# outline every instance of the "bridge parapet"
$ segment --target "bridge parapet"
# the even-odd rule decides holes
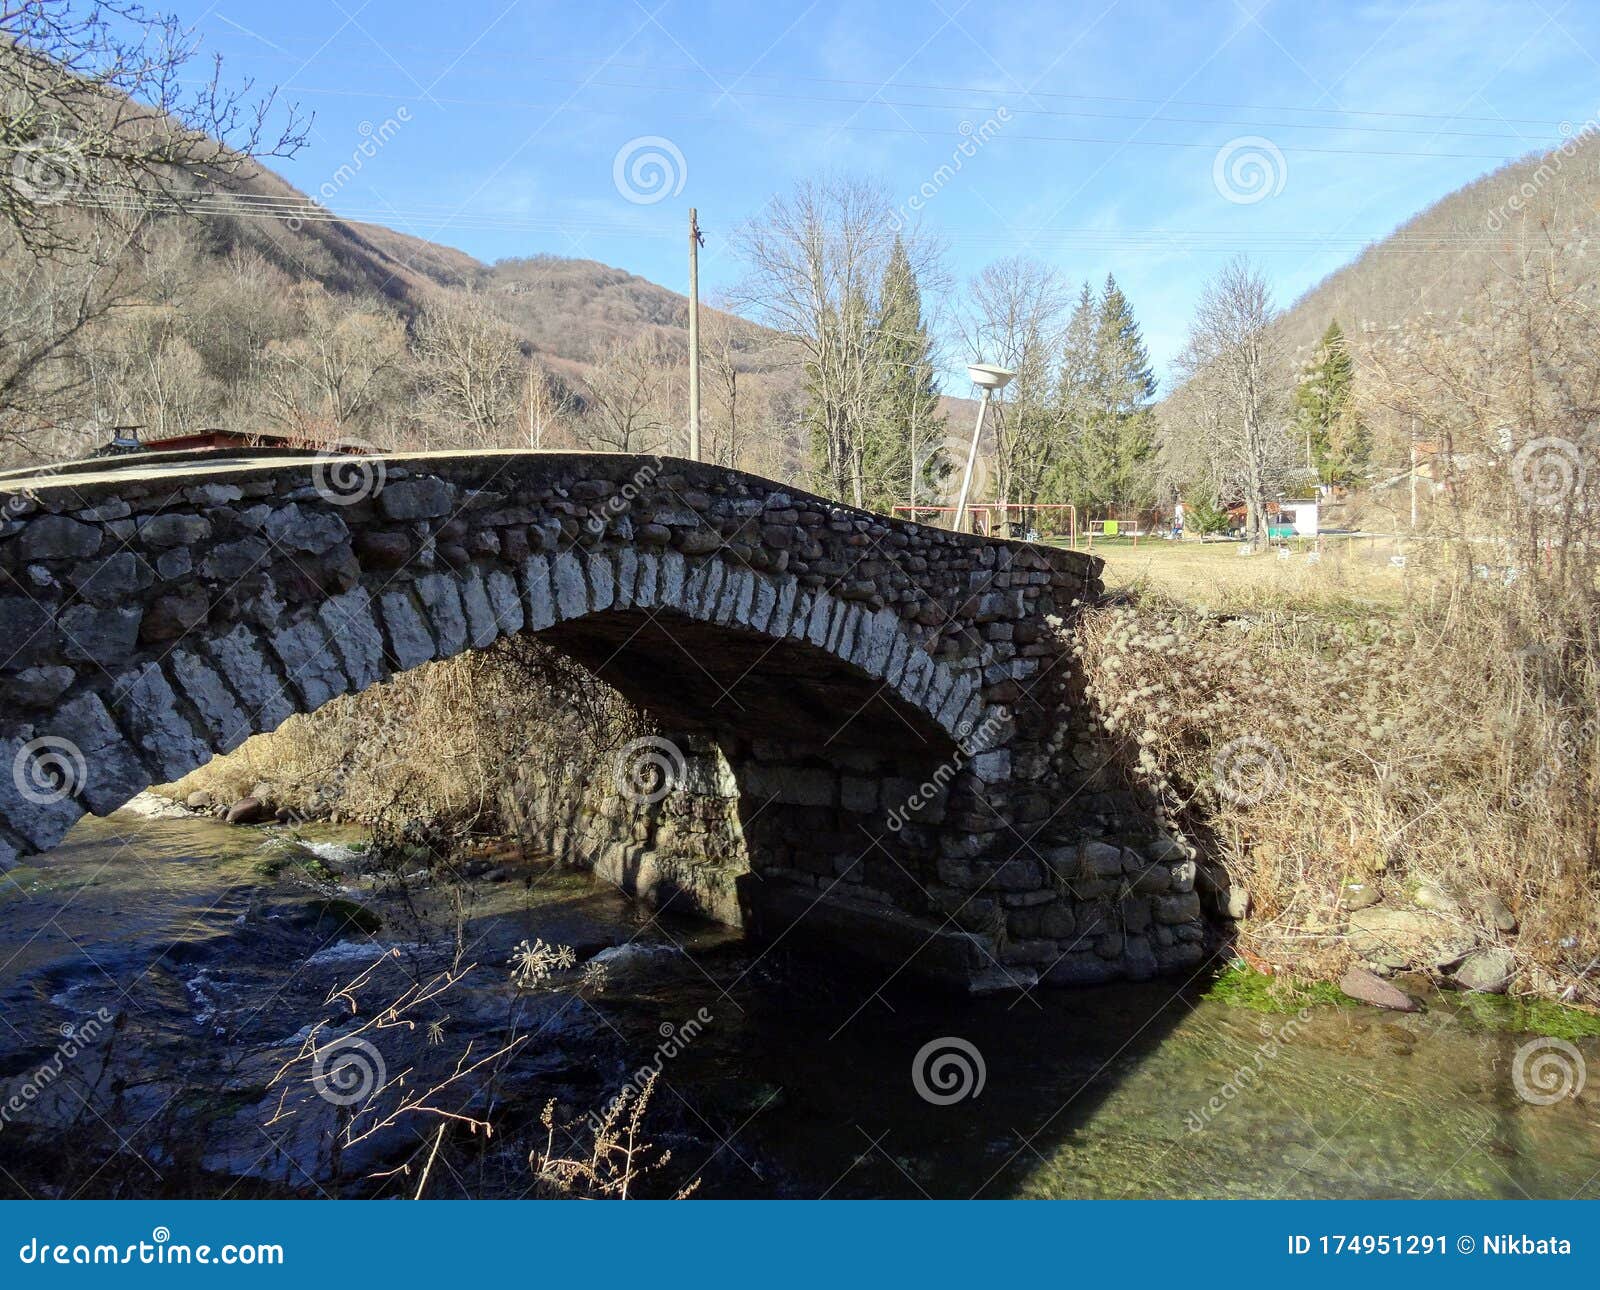
[[[552,840],[632,889],[678,895],[717,916],[759,924],[880,922],[887,944],[931,932],[945,972],[975,981],[1090,980],[1184,966],[1200,956],[1191,866],[1111,772],[1076,699],[1068,646],[1076,609],[1099,592],[1098,562],[1082,553],[974,538],[861,512],[750,475],[667,458],[567,453],[490,453],[145,466],[17,482],[0,527],[0,686],[0,865],[51,848],[85,809],[104,815],[150,783],[170,781],[255,733],[420,664],[531,632],[593,669],[653,715],[683,757],[685,782],[644,807],[603,785],[542,787]],[[574,815],[573,793],[606,799]]]

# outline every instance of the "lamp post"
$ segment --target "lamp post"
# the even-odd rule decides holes
[[[964,531],[965,518],[971,484],[988,402],[992,393],[1003,388],[1016,374],[1012,371],[992,364],[976,363],[968,366],[968,374],[973,383],[981,388],[980,405],[966,463],[953,526],[956,532]]]

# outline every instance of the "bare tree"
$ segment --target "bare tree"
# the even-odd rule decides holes
[[[106,325],[87,359],[91,369],[94,414],[102,424],[139,424],[151,438],[177,434],[205,423],[209,414],[219,410],[223,401],[221,386],[208,374],[203,360],[185,337],[184,318],[178,310],[151,307],[127,311]]]
[[[265,412],[277,422],[309,439],[363,434],[389,404],[394,376],[406,356],[403,323],[385,311],[343,305],[320,286],[308,283],[295,290],[296,327],[292,339],[270,342],[262,364],[260,396]]]
[[[1163,458],[1170,464],[1185,455],[1199,462],[1220,495],[1242,497],[1246,507],[1245,541],[1255,547],[1268,541],[1267,507],[1271,496],[1295,475],[1298,460],[1284,421],[1286,396],[1284,344],[1274,325],[1277,315],[1265,276],[1242,256],[1226,264],[1204,287],[1178,367],[1185,381],[1184,397],[1177,406],[1184,420],[1165,419],[1165,435],[1190,442],[1168,446]]]
[[[1016,256],[985,267],[969,285],[969,304],[958,322],[970,360],[998,363],[1017,372],[1015,378],[1001,391],[995,402],[992,425],[996,497],[1001,502],[1035,502],[1061,449],[1061,421],[1054,397],[1055,369],[1064,315],[1069,301],[1061,279],[1053,268]]]
[[[756,350],[763,344],[760,334],[729,313],[714,309],[703,316],[701,329],[702,363],[706,397],[703,431],[707,459],[721,466],[739,467],[745,458],[751,433],[761,414],[765,393],[760,384],[750,379],[747,369]]]
[[[657,333],[647,332],[626,343],[614,345],[588,373],[584,382],[584,412],[577,429],[586,446],[621,452],[646,453],[661,451],[669,445],[676,425],[676,391],[683,372],[682,360]]]
[[[512,441],[522,406],[527,364],[520,341],[512,330],[492,314],[482,297],[469,289],[449,294],[441,293],[420,318],[415,329],[414,346],[422,417],[432,440],[462,446],[492,446]]]
[[[101,319],[133,300],[137,277],[122,252],[127,246],[107,230],[89,230],[99,244],[71,261],[34,258],[9,229],[0,229],[0,447],[36,456],[50,456],[84,446],[69,442],[83,425],[83,395],[90,385],[94,335]]]
[[[790,195],[777,197],[735,236],[738,248],[750,269],[732,295],[733,302],[795,342],[810,394],[808,413],[821,464],[823,488],[860,506],[866,502],[866,461],[878,382],[874,343],[877,296],[895,240],[893,202],[880,187],[860,179],[834,177],[800,183]],[[924,288],[938,281],[936,250],[927,240],[902,235],[911,265]]]
[[[526,368],[521,412],[525,445],[533,450],[571,445],[571,424],[575,414],[575,402],[569,391],[535,362],[529,362]]]
[[[268,128],[275,98],[270,93],[252,102],[249,82],[234,90],[222,86],[218,61],[199,78],[190,70],[199,53],[195,36],[174,17],[148,12],[130,0],[0,0],[0,217],[34,254],[53,255],[75,251],[82,231],[71,211],[86,207],[104,216],[134,221],[151,209],[173,209],[193,188],[242,171],[253,157],[292,155],[304,142],[308,123],[291,107],[281,131]]]

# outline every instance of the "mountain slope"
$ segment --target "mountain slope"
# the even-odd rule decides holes
[[[1294,350],[1308,350],[1335,317],[1350,332],[1365,324],[1390,325],[1424,314],[1451,315],[1469,306],[1480,288],[1495,275],[1519,273],[1524,247],[1566,247],[1570,259],[1583,255],[1585,239],[1600,234],[1600,131],[1590,130],[1573,136],[1560,149],[1514,161],[1444,197],[1308,291],[1288,308],[1280,323]]]

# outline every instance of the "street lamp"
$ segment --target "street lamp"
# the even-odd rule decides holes
[[[954,523],[955,532],[963,531],[967,504],[987,406],[991,393],[1003,388],[1016,374],[1012,371],[992,364],[977,363],[968,365],[968,374],[973,383],[981,388],[980,405],[965,467]]]

